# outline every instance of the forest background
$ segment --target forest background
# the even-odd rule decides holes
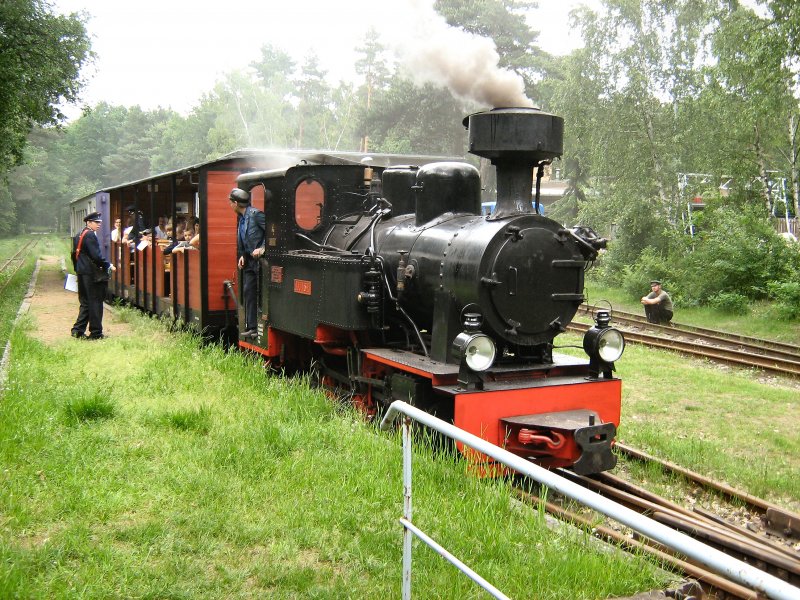
[[[793,214],[800,191],[798,126],[800,122],[800,5],[792,0],[765,0],[752,8],[733,0],[603,0],[597,12],[583,7],[572,13],[572,25],[581,32],[584,46],[565,56],[550,56],[537,45],[537,34],[523,18],[537,3],[523,0],[436,0],[434,7],[451,26],[494,41],[502,67],[521,75],[527,95],[536,105],[565,118],[565,154],[556,166],[567,181],[567,193],[548,214],[557,221],[589,225],[614,239],[593,273],[604,283],[640,296],[650,278],[661,278],[679,305],[709,304],[726,311],[747,312],[754,302],[769,301],[777,319],[800,319],[800,245],[780,238],[769,219]],[[379,31],[369,30],[357,44],[359,82],[332,82],[312,53],[298,65],[285,50],[265,43],[259,60],[223,76],[186,116],[167,109],[152,110],[100,103],[65,125],[59,106],[79,99],[82,69],[93,57],[83,15],[57,16],[45,0],[7,0],[0,5],[0,237],[39,227],[66,231],[68,202],[105,187],[208,160],[245,147],[466,155],[463,115],[488,108],[431,83],[419,84],[412,73],[388,56]],[[702,196],[706,208],[694,217],[692,236],[683,217],[688,196]],[[785,181],[785,203],[770,192],[768,182]]]

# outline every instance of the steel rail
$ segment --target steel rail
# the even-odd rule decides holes
[[[6,259],[2,266],[0,266],[0,274],[4,271],[12,261],[18,259],[19,255],[28,249],[30,245],[34,243],[34,240],[28,240],[22,248],[18,249],[16,253],[12,256],[10,258]]]
[[[723,483],[718,482],[669,461],[657,458],[649,454],[617,441],[615,448],[621,453],[644,462],[651,462],[659,464],[665,470],[676,473],[704,487],[712,489],[729,497],[740,501],[760,511],[765,515],[772,528],[786,535],[793,535],[800,538],[800,514],[796,513]]]
[[[27,257],[31,249],[31,245],[36,245],[39,241],[29,240],[26,245],[20,249],[0,267],[0,274],[6,273],[6,270],[12,262],[17,262],[16,266],[0,287],[0,294],[2,294],[16,275],[24,265]],[[25,255],[20,257],[20,253],[27,251]]]
[[[786,573],[786,580],[794,585],[800,582],[800,556],[790,556],[766,543],[743,537],[720,525],[673,503],[632,485],[620,486],[613,476],[606,479],[607,483],[591,477],[583,477],[564,471],[562,474],[582,485],[635,510],[643,514],[647,513],[651,518],[672,528],[690,535],[695,539],[702,540],[729,554],[734,554],[741,560],[751,563],[755,561],[766,566],[764,570],[778,576]],[[628,487],[627,491],[620,487]]]
[[[775,358],[723,348],[708,346],[681,340],[665,338],[654,335],[635,332],[620,328],[624,335],[626,342],[636,343],[667,350],[672,350],[684,354],[704,358],[731,365],[763,369],[761,370],[793,376],[800,376],[800,360],[788,360],[775,357]],[[576,322],[568,324],[567,329],[584,333],[590,329],[592,325]]]
[[[25,294],[12,324],[12,332],[23,315],[27,313],[30,307],[30,300],[35,293],[36,283],[40,268],[40,262],[38,259],[35,265]],[[9,335],[5,345],[3,353],[0,359],[0,396],[5,389],[8,375],[9,360],[11,349],[11,335]]]
[[[559,493],[575,500],[631,528],[645,536],[677,551],[704,566],[741,584],[779,600],[800,600],[800,589],[754,567],[727,555],[630,509],[610,501],[578,484],[460,429],[402,401],[395,401],[390,405],[381,424],[381,429],[388,429],[402,413],[420,423],[468,446],[504,464],[520,474],[527,476]]]
[[[731,597],[746,600],[763,600],[763,596],[757,592],[716,574],[693,563],[681,559],[671,553],[666,552],[647,543],[628,537],[622,533],[606,526],[598,525],[594,522],[551,502],[543,502],[547,511],[560,519],[585,528],[600,539],[618,544],[622,548],[637,552],[646,553],[677,571],[724,592]],[[517,494],[530,502],[542,503],[541,499],[534,495],[519,490]]]
[[[739,527],[710,512],[695,506],[691,510],[611,474],[606,472],[596,475],[595,478],[616,488],[630,493],[656,504],[663,506],[679,515],[711,525],[723,526],[738,539],[745,542],[754,543],[766,548],[772,552],[776,552],[796,561],[800,561],[800,554],[744,528]]]
[[[670,338],[675,337],[684,337],[698,344],[707,343],[715,347],[730,348],[738,352],[771,357],[793,361],[800,361],[800,348],[796,349],[790,346],[782,344],[778,346],[770,345],[768,341],[751,338],[749,340],[741,339],[741,336],[731,336],[722,332],[714,333],[703,333],[684,328],[682,325],[667,326],[665,325],[648,323],[626,317],[620,317],[615,315],[614,320],[618,325],[626,327],[641,328],[645,331],[663,333],[664,337]]]

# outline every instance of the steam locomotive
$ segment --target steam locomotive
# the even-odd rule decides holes
[[[569,466],[582,475],[611,469],[616,461],[611,449],[620,417],[621,381],[612,375],[625,341],[602,310],[582,343],[589,359],[577,359],[553,353],[554,338],[566,328],[583,300],[584,270],[606,243],[589,228],[567,228],[537,213],[538,191],[544,165],[563,153],[563,119],[535,109],[503,108],[472,114],[465,119],[471,153],[490,159],[497,173],[497,201],[490,215],[481,215],[481,182],[478,170],[463,161],[377,167],[354,161],[304,160],[283,168],[244,172],[235,184],[263,202],[266,221],[266,251],[260,262],[259,323],[255,336],[238,335],[238,345],[281,367],[309,370],[318,385],[349,398],[366,413],[374,414],[398,398],[547,467]],[[229,291],[236,288],[233,279],[224,283]],[[239,306],[239,324],[244,324],[243,306]]]

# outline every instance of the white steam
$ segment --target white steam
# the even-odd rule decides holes
[[[450,90],[457,97],[493,107],[533,107],[533,103],[525,94],[523,79],[516,73],[499,67],[499,57],[493,41],[450,26],[442,16],[433,9],[433,0],[407,0],[408,12],[399,9],[398,14],[411,15],[413,19],[403,27],[397,27],[400,23],[394,23],[394,48],[401,62],[417,84],[430,83]]]

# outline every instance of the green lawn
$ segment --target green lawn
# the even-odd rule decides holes
[[[619,365],[619,376],[623,378],[623,411],[619,439],[717,479],[726,481],[755,495],[770,499],[800,512],[800,437],[796,431],[800,419],[800,387],[761,382],[757,373],[722,368],[639,346],[629,346]]]
[[[724,480],[756,495],[767,498],[800,512],[800,438],[797,434],[797,425],[800,421],[800,382],[778,378],[765,378],[760,372],[722,367],[695,359],[683,358],[671,353],[632,345],[628,347],[617,367],[619,376],[623,378],[623,413],[619,439],[712,477]],[[675,321],[700,326],[800,344],[800,323],[779,321],[771,317],[768,304],[758,304],[750,315],[738,316],[720,314],[709,308],[676,308]],[[641,312],[641,305],[620,291],[588,283],[587,292],[590,304],[604,299],[620,310]]]

